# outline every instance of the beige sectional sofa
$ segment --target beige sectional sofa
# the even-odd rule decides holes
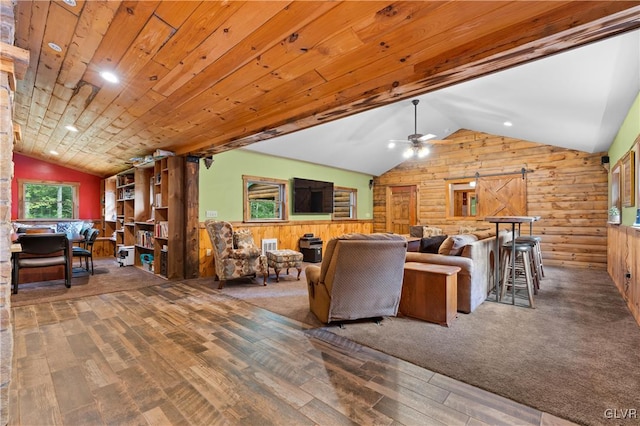
[[[469,233],[467,237],[463,235],[450,237],[458,237],[458,244],[463,244],[458,249],[459,255],[410,252],[406,253],[406,262],[418,262],[443,265],[458,266],[462,270],[458,273],[457,302],[457,310],[464,313],[472,313],[480,304],[485,301],[494,283],[495,241],[495,230],[486,230]],[[500,245],[511,240],[511,232],[503,229],[499,235]],[[451,243],[451,239],[441,244]]]

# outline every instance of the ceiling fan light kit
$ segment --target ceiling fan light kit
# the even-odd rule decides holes
[[[429,133],[424,135],[417,132],[417,106],[419,102],[418,98],[411,101],[414,106],[414,133],[408,136],[406,140],[390,140],[388,144],[388,148],[391,149],[395,148],[396,143],[404,143],[409,145],[403,152],[403,158],[409,158],[413,157],[422,158],[426,157],[430,151],[428,145],[424,143],[436,137],[436,135]]]

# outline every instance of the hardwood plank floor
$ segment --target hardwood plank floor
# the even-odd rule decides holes
[[[565,425],[570,423],[357,344],[321,329],[317,329],[259,308],[216,291],[177,283],[167,283],[158,286],[55,302],[13,308],[15,346],[13,376],[10,388],[10,425],[44,425],[53,424],[78,425],[168,425],[256,424],[301,425],[375,424],[386,425],[479,425],[484,424]]]

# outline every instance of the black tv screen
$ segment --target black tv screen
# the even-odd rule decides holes
[[[293,213],[333,213],[333,192],[334,186],[332,182],[321,181],[298,178],[293,178]]]

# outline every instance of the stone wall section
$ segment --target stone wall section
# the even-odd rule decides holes
[[[13,148],[14,140],[12,114],[13,108],[13,94],[10,89],[8,74],[0,71],[0,425],[6,425],[9,421],[9,387],[12,371],[13,340],[10,298],[11,292],[11,256],[10,252],[11,240],[11,184],[13,172]],[[0,0],[0,42],[13,46],[15,30],[14,7],[13,2],[6,0]]]

